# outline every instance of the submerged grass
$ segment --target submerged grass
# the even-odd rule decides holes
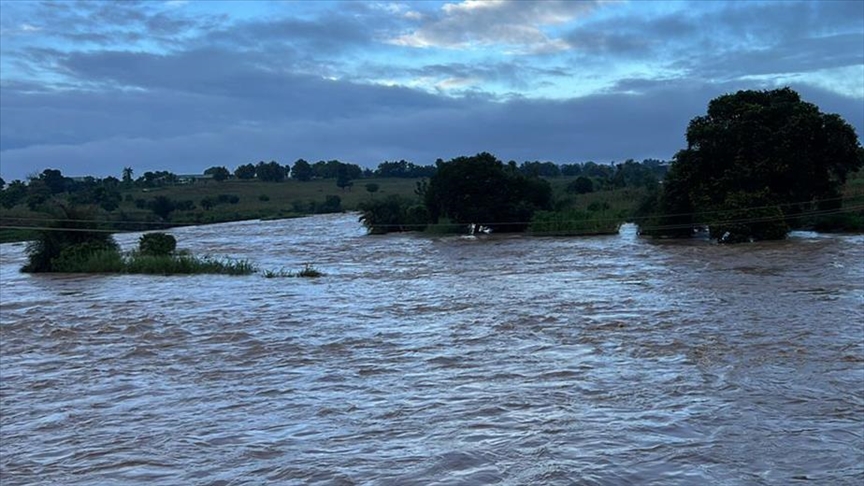
[[[255,273],[257,269],[252,263],[246,260],[235,260],[226,258],[198,257],[188,254],[164,255],[148,255],[135,252],[126,256],[115,250],[101,250],[87,253],[82,253],[59,260],[51,271],[56,273],[133,274],[172,275],[216,274],[229,275],[247,275]]]
[[[559,212],[543,211],[536,213],[528,229],[529,233],[538,236],[583,236],[617,234],[623,221],[618,218],[608,216],[602,212],[598,213],[574,210]]]
[[[266,278],[316,278],[324,276],[325,274],[317,269],[309,263],[305,264],[303,269],[298,272],[291,272],[284,270],[284,268],[277,271],[269,270],[264,271],[262,275]]]
[[[154,255],[132,254],[125,262],[124,272],[138,274],[159,274],[163,275],[186,274],[212,274],[235,275],[248,275],[256,272],[257,268],[250,262],[246,260],[234,260],[225,258],[221,259],[207,256],[203,257],[196,257],[188,254],[172,255]]]

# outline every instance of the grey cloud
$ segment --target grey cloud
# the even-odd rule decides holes
[[[864,7],[860,2],[732,2],[718,7],[696,9],[640,19],[620,16],[587,22],[564,37],[575,50],[574,61],[588,65],[602,65],[617,59],[628,60],[638,59],[656,66],[682,72],[682,77],[710,80],[730,80],[755,75],[802,73],[847,66],[861,65],[864,61],[864,10],[856,15],[852,11]],[[858,4],[854,9],[848,4]]]
[[[730,77],[750,75],[796,73],[810,72],[839,67],[864,64],[864,33],[832,35],[823,37],[795,39],[769,49],[742,50],[729,53],[698,63],[695,69],[707,76],[726,76]]]
[[[122,165],[132,165],[136,171],[166,169],[182,172],[199,172],[213,164],[231,166],[264,158],[290,162],[301,156],[310,160],[337,158],[373,167],[384,159],[405,158],[421,163],[487,150],[506,160],[605,161],[650,157],[668,158],[684,145],[684,132],[691,117],[703,114],[710,99],[733,89],[731,84],[721,86],[673,81],[630,80],[619,85],[639,94],[606,93],[563,101],[516,99],[503,102],[480,96],[457,98],[439,97],[408,89],[373,86],[309,77],[283,77],[256,79],[247,72],[247,81],[255,85],[255,94],[232,89],[197,93],[187,90],[156,88],[143,91],[31,92],[26,85],[6,86],[0,106],[4,122],[1,143],[3,177],[9,180],[46,167],[57,167],[69,174],[115,175]],[[804,86],[807,99],[829,111],[837,111],[862,133],[864,124],[853,100]],[[257,91],[269,85],[264,97]]]
[[[518,61],[509,61],[503,62],[490,61],[474,63],[460,63],[430,64],[415,68],[406,68],[400,69],[399,74],[406,77],[423,78],[433,78],[443,82],[449,79],[464,79],[473,80],[473,84],[483,84],[491,82],[499,83],[517,89],[527,89],[542,85],[548,77],[559,78],[573,76],[572,72],[567,68],[559,66],[551,67],[541,67]],[[375,77],[389,77],[392,72],[392,67],[380,65],[368,65],[362,71],[366,74]]]

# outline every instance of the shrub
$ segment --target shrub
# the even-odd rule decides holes
[[[175,237],[169,234],[163,233],[149,233],[141,236],[139,240],[139,251],[142,255],[161,256],[171,255],[175,251],[177,243]]]
[[[112,236],[107,230],[101,229],[95,221],[95,215],[93,209],[59,206],[52,211],[56,213],[57,223],[52,227],[38,232],[36,239],[30,242],[27,247],[28,262],[21,270],[25,272],[47,272],[68,271],[72,268],[77,268],[97,253],[112,252],[119,254],[119,248]]]
[[[383,199],[376,199],[364,201],[358,205],[362,213],[359,219],[371,234],[385,234],[391,232],[414,231],[421,231],[425,229],[429,219],[428,211],[424,206],[406,198],[395,195],[391,195]]]
[[[65,273],[118,273],[124,270],[124,261],[119,251],[115,248],[107,248],[99,243],[91,242],[86,242],[63,249],[58,257],[53,260],[51,271]]]

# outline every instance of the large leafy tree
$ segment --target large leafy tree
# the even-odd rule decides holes
[[[222,166],[214,166],[205,170],[204,173],[206,175],[211,175],[215,181],[220,182],[226,180],[230,177],[231,173],[226,167]]]
[[[826,200],[836,200],[848,174],[862,166],[861,147],[854,129],[838,115],[822,113],[817,106],[801,100],[799,94],[788,88],[767,91],[742,91],[717,97],[709,103],[707,114],[691,120],[686,133],[688,147],[678,152],[671,166],[658,202],[658,211],[666,216],[654,221],[674,233],[689,234],[693,225],[708,223],[712,237],[729,242],[784,237],[789,227],[797,224],[796,215],[811,207],[824,207]]]
[[[291,177],[297,180],[302,181],[309,181],[313,177],[314,173],[311,165],[305,160],[301,158],[295,162],[291,172]]]
[[[260,161],[256,167],[256,175],[259,180],[267,182],[280,182],[284,180],[286,176],[286,168],[274,161],[267,163]]]
[[[523,231],[535,210],[551,208],[551,188],[547,182],[538,178],[524,176],[507,168],[504,164],[492,155],[484,152],[471,157],[459,157],[447,162],[438,163],[436,173],[431,177],[424,195],[426,206],[433,223],[443,216],[454,222],[469,224],[473,223],[486,225],[497,231]]]
[[[255,178],[256,172],[256,166],[250,163],[238,166],[235,170],[234,174],[236,178],[246,180]]]

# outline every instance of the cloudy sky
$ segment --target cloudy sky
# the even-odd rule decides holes
[[[197,174],[214,164],[232,168],[248,162],[336,159],[372,167],[385,160],[405,159],[420,164],[488,150],[504,160],[549,160],[559,163],[671,157],[683,144],[687,121],[705,112],[709,99],[733,91],[790,86],[823,110],[840,114],[864,135],[864,1],[554,1],[293,2],[213,1],[0,1],[0,173],[7,181],[53,167],[68,175],[119,176],[123,167]]]

